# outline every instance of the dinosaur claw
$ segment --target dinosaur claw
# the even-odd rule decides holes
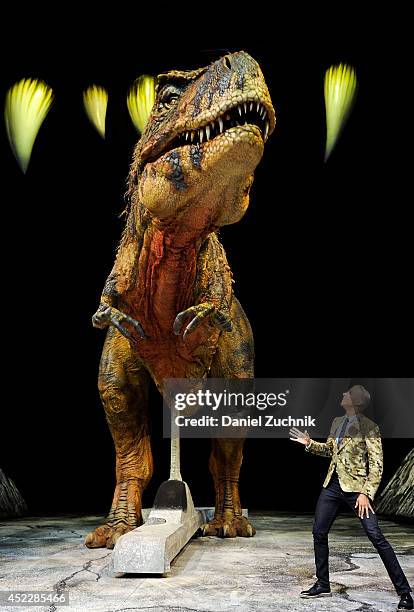
[[[179,335],[185,318],[189,314],[187,310],[186,310],[179,312],[176,317],[173,324],[173,330],[176,335]]]
[[[150,338],[145,333],[140,323],[135,319],[113,307],[101,303],[97,311],[92,318],[92,323],[94,327],[97,327],[102,329],[111,325],[115,327],[120,333],[132,342],[136,343],[137,340],[134,336],[122,323],[126,323],[132,326],[142,340]]]
[[[177,335],[179,335],[185,319],[191,316],[191,320],[186,327],[183,336],[183,340],[202,323],[202,321],[211,316],[212,320],[217,326],[226,331],[232,331],[232,326],[231,319],[224,313],[216,307],[213,303],[207,302],[203,302],[178,313],[173,324],[173,332]]]
[[[189,333],[190,333],[200,324],[201,320],[197,316],[195,317],[194,317],[186,327],[185,332],[184,330],[183,338],[185,339]]]

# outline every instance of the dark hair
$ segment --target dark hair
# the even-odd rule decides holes
[[[352,386],[349,390],[350,392],[354,390],[356,391],[356,395],[351,393],[351,397],[353,404],[359,408],[359,412],[365,410],[369,404],[371,400],[370,394],[364,386],[360,384]]]

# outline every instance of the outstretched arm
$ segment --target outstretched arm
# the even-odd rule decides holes
[[[310,438],[307,431],[304,433],[300,432],[297,428],[291,428],[290,433],[292,440],[296,441],[305,445],[305,450],[314,454],[327,457],[331,457],[333,453],[334,435],[336,428],[336,419],[332,422],[331,430],[326,442],[316,442]]]
[[[331,457],[333,453],[333,437],[329,436],[326,442],[317,442],[311,439],[309,443],[305,448],[305,450],[314,454],[327,457]]]

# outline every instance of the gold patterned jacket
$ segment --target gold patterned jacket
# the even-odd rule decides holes
[[[339,416],[333,420],[330,432],[326,442],[318,442],[311,440],[309,447],[305,447],[307,451],[322,456],[331,457],[331,461],[323,487],[327,487],[335,468],[337,472],[340,485],[343,491],[364,493],[373,500],[379,486],[383,471],[383,453],[379,427],[371,420],[362,414],[358,414],[357,419],[349,428],[346,435],[338,446],[336,441],[337,429],[343,417]]]

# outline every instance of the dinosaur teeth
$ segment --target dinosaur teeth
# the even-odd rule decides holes
[[[194,130],[190,130],[182,133],[180,137],[182,143],[188,142],[200,144],[209,141],[226,130],[234,127],[253,124],[260,128],[265,142],[268,138],[270,127],[270,116],[266,106],[256,99],[254,100],[248,100],[232,107],[225,111],[223,115],[217,117],[208,124],[200,127]]]

